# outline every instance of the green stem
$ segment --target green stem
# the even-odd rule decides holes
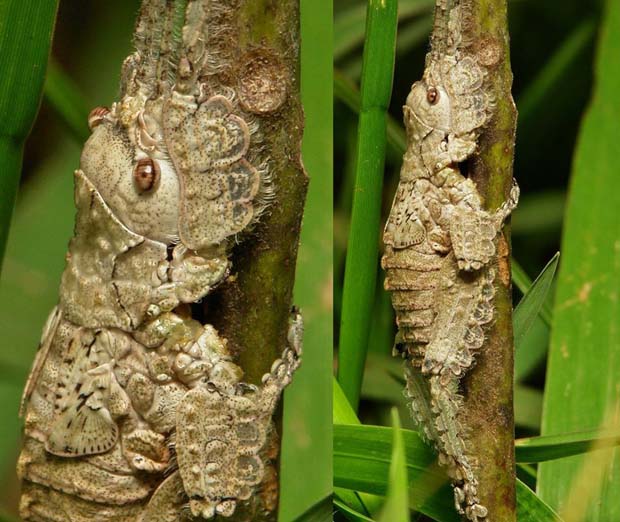
[[[351,405],[357,409],[368,342],[376,282],[382,187],[386,145],[386,114],[391,94],[397,21],[397,0],[369,0],[367,14],[366,37],[364,52],[355,185],[344,279],[339,350],[338,379]]]
[[[1,73],[0,78],[0,269],[2,262],[21,171],[24,143],[34,122],[39,106],[57,7],[57,0],[4,0],[0,5],[0,68]]]

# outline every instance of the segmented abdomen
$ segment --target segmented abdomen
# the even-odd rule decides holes
[[[418,350],[430,342],[432,336],[434,323],[437,312],[437,295],[441,291],[442,281],[442,268],[445,264],[445,257],[436,253],[430,254],[421,252],[412,247],[397,250],[387,245],[385,254],[382,259],[382,266],[386,272],[385,289],[391,292],[391,297],[402,341],[410,345],[411,355],[420,355]]]

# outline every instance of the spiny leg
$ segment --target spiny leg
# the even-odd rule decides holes
[[[458,379],[453,376],[447,377],[443,375],[430,377],[431,399],[432,408],[435,414],[435,426],[439,434],[438,447],[440,454],[440,462],[448,467],[448,472],[453,480],[455,500],[455,506],[458,512],[465,515],[473,522],[484,519],[487,514],[486,508],[480,504],[477,494],[478,481],[475,477],[472,462],[468,455],[464,438],[466,434],[464,428],[459,421],[459,414],[462,407],[462,399],[458,392]]]

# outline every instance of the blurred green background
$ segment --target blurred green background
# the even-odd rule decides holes
[[[87,110],[98,105],[108,105],[116,99],[121,63],[131,50],[131,37],[139,0],[113,0],[86,2],[79,0],[61,0],[53,43],[53,59],[75,85],[59,83],[57,75],[49,76],[46,95],[25,151],[23,172],[0,282],[0,417],[0,512],[14,513],[19,490],[14,468],[19,448],[21,423],[17,417],[19,398],[34,355],[45,318],[55,304],[68,241],[72,234],[74,214],[72,171],[78,167],[81,145],[76,136],[85,127]],[[307,117],[303,146],[304,162],[311,179],[300,249],[295,301],[304,314],[306,328],[303,367],[286,393],[282,469],[281,521],[291,521],[331,492],[331,437],[332,238],[331,203],[332,194],[331,13],[331,1],[302,0],[302,95]],[[51,106],[59,104],[70,107],[76,119],[73,128],[66,127]]]

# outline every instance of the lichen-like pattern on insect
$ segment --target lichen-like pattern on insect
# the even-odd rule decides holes
[[[462,402],[459,386],[461,379],[474,366],[476,354],[484,344],[486,327],[493,319],[494,281],[497,261],[496,238],[505,220],[516,205],[519,193],[515,183],[506,202],[496,211],[485,211],[475,183],[465,175],[464,162],[475,154],[480,133],[492,116],[494,103],[485,89],[486,72],[461,39],[464,12],[458,2],[439,2],[437,6],[435,27],[422,81],[414,83],[404,108],[404,118],[408,140],[398,187],[384,234],[385,252],[381,264],[386,271],[385,288],[391,292],[399,329],[398,351],[405,359],[407,383],[406,394],[410,401],[412,413],[424,436],[433,443],[453,482],[456,509],[473,522],[486,521],[488,513],[478,498],[475,456],[468,453],[468,435],[461,424]]]
[[[23,483],[20,513],[25,521],[87,521],[168,522],[222,516],[245,522],[276,508],[269,491],[261,491],[261,484],[273,482],[277,441],[272,419],[279,397],[300,363],[302,318],[294,311],[287,345],[259,386],[247,385],[224,340],[212,326],[193,319],[190,305],[201,300],[230,275],[229,253],[238,236],[254,224],[273,195],[260,136],[260,121],[237,100],[230,60],[223,50],[231,7],[224,1],[189,0],[180,41],[174,38],[175,3],[165,0],[144,0],[136,31],[136,51],[124,63],[121,100],[110,108],[97,107],[87,118],[92,134],[85,145],[75,179],[76,223],[61,284],[59,304],[50,315],[24,395],[25,439],[17,468]]]

